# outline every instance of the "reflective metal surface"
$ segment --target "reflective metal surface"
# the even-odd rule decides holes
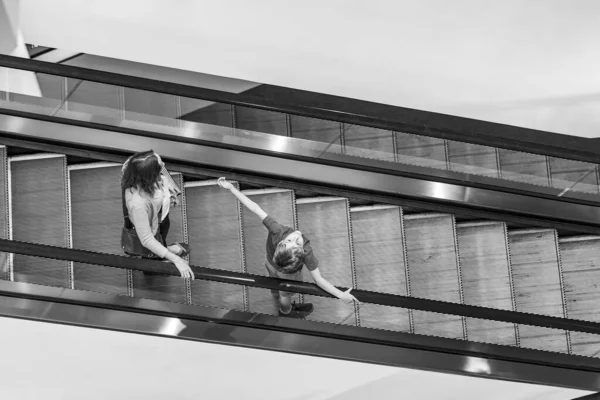
[[[245,93],[238,94],[172,83],[54,63],[48,63],[0,54],[0,66],[120,86],[146,90],[150,96],[156,92],[225,103],[347,123],[441,138],[538,154],[544,154],[557,157],[594,163],[600,162],[598,142],[565,135],[448,115],[381,104],[336,96],[328,95],[266,85],[269,90],[258,97]]]
[[[507,322],[600,335],[600,323],[595,322],[513,311],[434,300],[354,289],[353,293],[360,302],[417,310],[470,317],[481,319]],[[99,265],[130,270],[136,270],[178,276],[178,272],[172,264],[156,260],[138,259],[123,256],[9,240],[0,238],[0,251],[25,255]],[[293,281],[276,278],[191,265],[196,279],[219,282],[230,284],[275,290],[282,290],[326,297],[333,297],[313,283]],[[342,292],[348,288],[338,287]]]
[[[34,96],[20,102],[0,101],[0,112],[8,115],[37,118],[45,118],[51,122],[61,118],[71,124],[86,123],[100,124],[140,133],[145,136],[154,134],[178,141],[197,144],[237,149],[250,149],[256,153],[272,156],[284,156],[291,159],[384,173],[400,175],[410,178],[427,179],[434,177],[439,182],[462,185],[466,182],[468,186],[479,188],[505,191],[512,193],[531,195],[554,200],[558,197],[565,197],[564,201],[578,202],[595,206],[600,200],[597,194],[563,190],[494,177],[483,176],[476,173],[466,173],[418,165],[428,161],[427,157],[410,157],[403,155],[405,162],[387,161],[391,153],[336,144],[243,130],[233,128],[165,118],[163,122],[155,121],[146,123],[141,115],[133,119],[109,117],[91,109],[85,112],[80,109],[90,108],[84,104],[77,103],[77,111],[67,110],[62,107],[64,101],[52,100],[50,104],[37,104],[41,100]],[[531,175],[521,174],[521,180],[534,179]]]
[[[20,117],[0,115],[0,130],[16,138],[31,140],[43,140],[78,147],[83,147],[120,153],[144,150],[149,148],[158,149],[165,159],[185,165],[205,166],[223,171],[245,171],[254,175],[267,176],[276,175],[279,179],[306,182],[341,191],[348,189],[393,197],[415,199],[440,204],[494,212],[503,215],[513,214],[515,222],[522,222],[536,218],[574,225],[567,228],[590,233],[600,233],[600,208],[588,205],[562,202],[559,197],[555,200],[417,179],[330,165],[321,165],[310,162],[227,149],[171,141],[163,139],[169,137],[147,131],[138,131],[140,135],[152,135],[157,137],[145,137],[141,141],[139,136],[87,127],[68,125]],[[236,147],[235,138],[228,137],[228,146]],[[139,123],[140,127],[148,128],[150,124]],[[127,121],[129,127],[137,124]]]
[[[579,358],[523,349],[510,349],[501,360],[465,352],[461,354],[449,347],[445,353],[439,352],[441,344],[462,341],[393,333],[399,339],[396,346],[368,342],[359,336],[356,341],[342,340],[343,334],[349,330],[365,330],[357,328],[289,319],[218,309],[159,302],[150,300],[9,282],[0,282],[0,315],[52,323],[59,323],[192,340],[196,340],[263,349],[357,361],[473,376],[600,391],[600,362],[576,364]],[[501,348],[501,346],[462,343],[463,347],[486,348]],[[514,357],[514,350],[527,354],[529,361]],[[428,344],[437,343],[437,352],[423,349]],[[297,325],[309,325],[314,331],[297,329]],[[408,337],[412,337],[412,341],[401,342]]]

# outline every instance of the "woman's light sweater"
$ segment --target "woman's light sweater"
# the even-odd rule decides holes
[[[159,184],[159,188],[155,191],[154,196],[134,188],[127,189],[125,192],[125,199],[130,219],[135,227],[138,237],[142,245],[160,258],[164,258],[169,250],[156,240],[155,236],[158,231],[160,222],[168,215],[170,204],[170,192],[163,176]],[[158,213],[162,207],[161,221],[158,221]]]

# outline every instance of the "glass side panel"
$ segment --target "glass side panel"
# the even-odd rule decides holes
[[[424,175],[442,175],[462,180],[478,180],[492,185],[516,187],[524,190],[571,198],[597,201],[600,190],[597,165],[570,160],[436,138],[405,132],[397,132],[252,108],[219,103],[38,73],[39,90],[16,89],[0,93],[0,108],[75,120],[163,133],[179,137],[193,138],[315,158],[327,158],[358,165],[366,165],[393,170],[405,166],[418,169],[411,171]]]

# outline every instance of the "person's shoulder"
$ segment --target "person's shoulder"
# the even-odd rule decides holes
[[[270,231],[277,225],[277,222],[269,215],[268,215],[262,220],[262,224]]]
[[[130,198],[137,197],[141,197],[138,189],[134,187],[131,187],[124,190],[126,198],[127,197],[132,197]]]
[[[139,191],[135,188],[130,188],[125,190],[125,199],[128,204],[135,205],[145,205],[146,201],[146,200]]]

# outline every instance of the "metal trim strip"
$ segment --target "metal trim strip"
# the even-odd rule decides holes
[[[38,153],[39,154],[22,155],[9,157],[9,162],[15,162],[26,161],[37,160],[55,158],[65,157],[64,155],[60,154]]]
[[[7,191],[7,199],[8,207],[7,211],[8,223],[8,239],[13,241],[13,228],[12,195],[12,181],[11,164],[8,157],[6,157],[6,169]],[[8,278],[10,281],[14,281],[14,253],[10,252],[8,259],[9,264],[8,267]]]
[[[248,272],[247,268],[246,253],[246,244],[244,238],[243,211],[244,206],[238,199],[237,204],[237,215],[239,230],[239,239],[241,263],[241,270],[244,274]],[[242,286],[243,294],[243,303],[244,311],[249,311],[250,304],[249,303],[249,290],[247,286]],[[235,182],[236,189],[240,190],[239,183]]]
[[[347,198],[343,197],[325,196],[320,196],[318,197],[313,197],[297,199],[295,204],[308,204],[325,202],[342,201],[347,201]]]
[[[412,291],[410,281],[409,267],[408,256],[408,251],[406,241],[406,233],[404,217],[405,217],[403,208],[399,206],[398,210],[400,226],[402,234],[402,242],[403,254],[404,268],[406,287],[406,294],[408,297],[412,297]],[[415,333],[414,314],[412,309],[408,309],[410,331],[411,335]]]
[[[553,231],[553,229],[543,229],[527,228],[525,229],[517,229],[509,231],[508,235],[513,236],[527,234],[542,233],[546,232]]]
[[[405,215],[404,218],[406,220],[410,220],[425,219],[432,218],[445,217],[449,214],[447,213],[421,213],[417,214],[413,214]]]
[[[510,281],[512,311],[517,311],[516,295],[514,278],[510,245],[506,223],[502,224],[505,243],[507,260],[508,273]],[[519,328],[519,324],[513,323],[515,334],[516,346],[521,347],[520,335]]]
[[[217,185],[217,179],[213,179],[209,180],[195,181],[185,182],[184,184],[184,188],[190,188],[208,186],[212,186]],[[235,182],[233,181],[228,181],[233,184]]]
[[[351,207],[350,210],[352,212],[373,211],[380,210],[392,209],[396,209],[400,207],[399,206],[393,205],[387,205],[383,204],[383,205],[360,206]]]
[[[180,171],[189,170],[188,164],[193,162],[195,170],[202,170],[210,175],[205,166],[209,166],[213,170],[222,169],[217,173],[232,176],[234,171],[249,171],[256,176],[277,176],[277,186],[281,186],[281,179],[296,180],[303,183],[297,185],[323,186],[340,194],[352,190],[368,193],[369,198],[377,199],[381,196],[390,196],[392,205],[398,202],[409,203],[428,202],[430,208],[461,209],[475,216],[489,213],[498,214],[495,218],[535,224],[539,226],[562,224],[578,225],[569,228],[577,231],[600,234],[600,207],[497,191],[405,177],[330,165],[326,166],[308,162],[199,145],[191,146],[187,144],[149,137],[140,140],[138,136],[83,127],[9,116],[0,115],[0,129],[27,140],[58,142],[81,148],[85,146],[117,154],[129,153],[150,147],[160,148],[163,157],[172,161],[185,163],[177,167]]]
[[[6,147],[2,146],[0,149],[0,155],[4,156],[2,157],[4,176],[1,178],[4,183],[5,194],[2,200],[6,205],[6,209],[4,211],[4,216],[6,223],[5,229],[1,236],[11,239],[12,237],[12,215],[11,192],[10,169],[8,159],[8,152]],[[3,273],[3,279],[11,280],[12,262],[13,253],[8,253],[6,259],[6,269]]]
[[[563,308],[563,312],[564,318],[569,318],[568,312],[568,308],[566,296],[566,289],[564,280],[564,276],[562,264],[562,257],[561,255],[559,241],[557,232],[555,230],[554,235],[554,243],[556,251],[557,257],[559,279],[560,285],[561,299]],[[572,342],[571,335],[569,331],[565,331],[567,344],[568,354],[572,354]]]
[[[463,283],[463,278],[458,241],[458,236],[456,224],[456,219],[454,215],[452,215],[451,218],[454,247],[456,264],[460,303],[465,304],[464,288]],[[466,317],[462,317],[463,333],[464,340],[468,340],[468,336],[467,321]]]
[[[72,198],[71,177],[71,173],[72,169],[66,165],[66,157],[65,160],[65,164],[66,192],[67,228],[67,248],[73,248],[73,235],[72,212]],[[75,289],[74,282],[74,262],[70,261],[68,263],[68,278],[67,287],[71,289]]]
[[[264,189],[253,189],[240,191],[247,196],[259,195],[266,194],[284,193],[292,191],[290,190],[292,189],[271,188],[268,188]]]
[[[581,241],[596,240],[600,240],[600,236],[592,235],[588,236],[577,236],[565,237],[559,238],[559,243],[564,243]]]
[[[498,221],[470,221],[468,222],[462,222],[456,223],[456,228],[479,227],[480,226],[489,226],[502,224],[504,222]]]
[[[369,332],[369,329],[308,321],[302,321],[244,312],[160,302],[146,299],[81,291],[70,291],[22,283],[0,282],[0,315],[49,323],[56,323],[197,341],[202,341],[325,357],[472,376],[600,391],[599,362],[580,362],[581,357],[477,343],[466,343],[456,340],[373,330],[381,337],[393,337],[396,344],[384,341],[368,342],[364,335],[352,336],[353,332]],[[165,329],[169,322],[178,319],[186,328],[178,332]],[[439,350],[452,342],[454,349],[449,348],[444,352]]]
[[[93,162],[95,163],[77,164],[73,165],[69,165],[68,168],[70,171],[75,170],[81,170],[99,168],[106,168],[111,167],[122,166],[122,164],[115,163],[109,162]]]

